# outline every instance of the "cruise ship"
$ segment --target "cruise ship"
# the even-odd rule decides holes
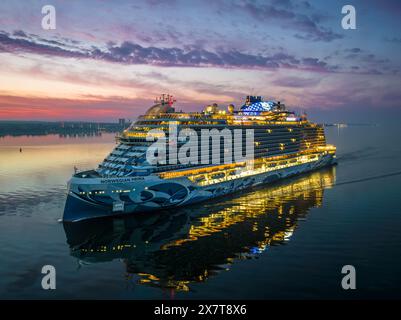
[[[117,145],[96,169],[74,173],[68,184],[68,194],[63,217],[64,221],[76,221],[94,218],[148,212],[185,206],[296,175],[332,165],[336,163],[336,147],[326,144],[324,129],[321,125],[309,121],[305,114],[297,115],[278,101],[264,101],[261,96],[247,96],[244,105],[237,109],[232,105],[222,109],[216,104],[206,106],[202,112],[185,112],[176,110],[173,97],[169,95],[162,95],[151,108],[127,129],[117,136]],[[251,140],[251,157],[244,156],[244,145],[247,152]],[[226,132],[233,132],[234,139],[227,137]]]

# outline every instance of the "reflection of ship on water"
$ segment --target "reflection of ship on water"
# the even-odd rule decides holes
[[[262,252],[269,247],[289,240],[297,225],[298,220],[306,215],[311,208],[321,206],[324,189],[333,185],[335,178],[335,167],[300,177],[296,180],[284,182],[254,190],[235,197],[217,200],[206,205],[189,207],[171,212],[152,213],[120,218],[85,221],[64,225],[68,243],[71,249],[71,255],[77,257],[81,262],[90,263],[123,259],[128,275],[132,277],[139,277],[139,283],[147,284],[164,288],[173,288],[177,290],[189,290],[190,282],[200,282],[226,268],[237,259],[249,259]]]

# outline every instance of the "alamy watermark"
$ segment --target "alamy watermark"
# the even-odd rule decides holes
[[[41,25],[44,30],[55,30],[56,28],[56,10],[54,6],[52,5],[46,5],[42,7],[41,13],[45,15],[42,19],[41,21]]]
[[[43,276],[41,283],[42,289],[47,290],[55,290],[56,288],[56,270],[54,266],[50,265],[44,265],[41,270],[41,273],[45,275],[46,276]]]
[[[215,128],[211,129],[200,129],[200,138],[198,132],[189,128],[184,128],[178,132],[178,125],[170,123],[168,130],[168,138],[162,129],[155,129],[149,130],[146,136],[146,141],[156,141],[146,150],[146,159],[148,163],[152,165],[159,164],[201,164],[205,165],[210,164],[227,164],[245,162],[249,165],[253,165],[254,155],[254,129],[230,129],[226,128],[219,130]],[[223,144],[220,143],[223,139]]]
[[[341,23],[342,28],[346,30],[351,29],[356,29],[356,11],[354,6],[352,5],[343,5],[341,13],[346,15],[342,18]]]
[[[356,289],[356,271],[354,266],[350,265],[344,265],[341,270],[341,273],[346,275],[342,278],[341,285],[344,290],[355,289]]]

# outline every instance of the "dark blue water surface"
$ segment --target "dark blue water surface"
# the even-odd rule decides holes
[[[74,165],[81,169],[95,167],[114,146],[114,136],[106,133],[100,137],[74,138],[60,138],[56,136],[0,138],[0,298],[62,298],[75,299],[90,298],[141,299],[164,298],[168,299],[191,298],[279,299],[286,298],[302,299],[313,298],[400,298],[401,270],[401,148],[399,141],[401,129],[384,126],[354,126],[345,128],[327,127],[326,132],[328,142],[337,145],[339,165],[278,183],[203,204],[178,210],[116,219],[107,219],[64,225],[58,221],[62,216],[66,194],[66,183],[73,171]],[[356,290],[342,290],[341,285],[341,267],[352,264],[356,269]],[[48,263],[56,268],[56,290],[43,290],[41,268]]]

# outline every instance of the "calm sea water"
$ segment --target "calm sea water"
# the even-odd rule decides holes
[[[60,138],[56,136],[0,138],[0,298],[69,299],[96,298],[129,299],[232,298],[236,299],[375,298],[401,298],[401,191],[401,148],[399,141],[401,129],[384,126],[376,127],[361,127],[326,128],[327,140],[337,145],[339,162],[338,166],[203,204],[173,211],[65,225],[57,221],[62,217],[66,194],[66,183],[73,171],[74,165],[81,169],[95,167],[114,146],[114,135],[82,138]],[[55,266],[57,274],[57,290],[41,290],[41,267],[47,264]],[[341,287],[341,267],[352,264],[356,269],[356,290],[345,291]]]

